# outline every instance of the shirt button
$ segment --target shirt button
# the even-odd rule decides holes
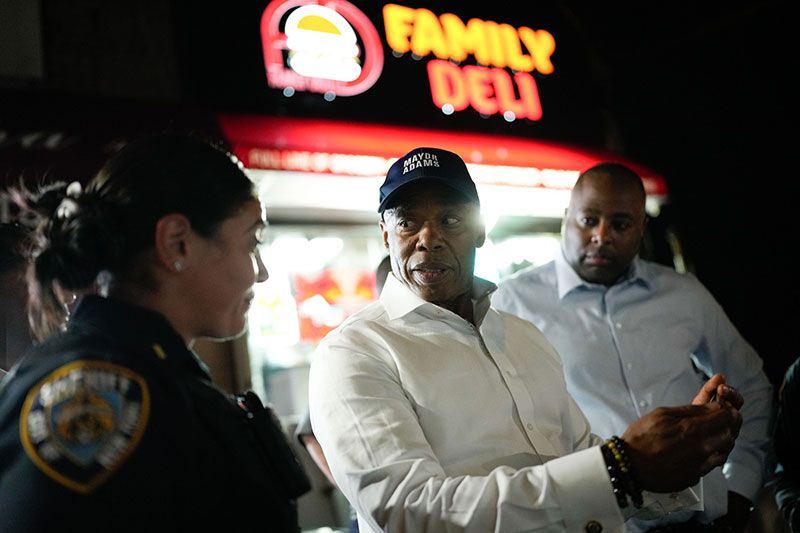
[[[529,422],[526,426],[528,430],[532,431],[534,428],[532,424],[530,423]]]
[[[616,329],[622,329],[622,324],[618,322],[618,323],[615,324]]]
[[[630,370],[632,367],[633,366],[631,362],[626,362],[625,365],[626,369]]]
[[[601,523],[595,520],[590,520],[585,524],[584,529],[585,533],[600,533],[603,531],[603,527]]]
[[[640,400],[638,404],[639,404],[640,407],[646,407],[648,404],[648,402],[644,400]]]

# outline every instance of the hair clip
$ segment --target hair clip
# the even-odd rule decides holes
[[[62,219],[71,217],[78,210],[78,206],[77,202],[73,198],[65,197],[60,203],[56,209],[56,217]]]
[[[82,191],[82,187],[79,181],[73,181],[67,186],[66,191],[66,197],[76,198],[81,195]]]
[[[76,199],[82,194],[82,185],[77,181],[72,181],[66,188],[66,194],[56,209],[55,213],[57,218],[68,218],[75,214],[78,210],[78,206]]]

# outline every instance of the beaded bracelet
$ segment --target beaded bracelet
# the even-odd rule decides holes
[[[604,444],[601,449],[606,465],[609,477],[612,484],[613,493],[617,500],[618,506],[622,509],[626,508],[628,504],[627,492],[622,477],[623,474],[619,468],[618,463],[614,457],[613,453],[608,446]]]
[[[614,445],[611,451],[618,450],[620,457],[624,464],[621,468],[627,479],[628,488],[628,492],[636,508],[641,508],[643,503],[642,490],[639,484],[638,475],[634,468],[628,445],[623,439],[617,436],[612,436],[610,440]],[[615,460],[618,454],[614,453]]]
[[[627,506],[627,498],[629,495],[634,505],[638,510],[643,504],[642,492],[638,482],[638,477],[634,469],[627,443],[618,436],[613,436],[605,442],[603,453],[618,503],[622,509]]]

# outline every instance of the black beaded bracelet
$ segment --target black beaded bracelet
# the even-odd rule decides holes
[[[643,506],[643,498],[637,475],[634,469],[627,443],[618,436],[613,436],[601,447],[615,494],[620,508],[625,508],[628,504],[628,496],[637,509]]]
[[[601,449],[606,465],[609,477],[612,485],[612,489],[620,509],[625,509],[628,505],[628,500],[625,488],[625,485],[622,478],[622,473],[619,468],[618,463],[614,457],[613,453],[609,447],[604,444]]]
[[[628,488],[628,493],[632,500],[634,505],[637,509],[642,507],[643,503],[642,490],[639,483],[638,476],[633,464],[628,445],[623,439],[617,436],[612,436],[609,440],[613,442],[616,449],[618,450],[624,464],[622,470],[625,475]]]

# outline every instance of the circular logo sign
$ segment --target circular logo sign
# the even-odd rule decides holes
[[[296,90],[323,93],[332,93],[338,96],[350,96],[362,93],[374,85],[381,73],[383,66],[383,49],[378,32],[363,12],[350,3],[343,0],[315,1],[309,0],[275,0],[266,7],[261,20],[262,43],[268,84],[276,88],[292,88]]]

